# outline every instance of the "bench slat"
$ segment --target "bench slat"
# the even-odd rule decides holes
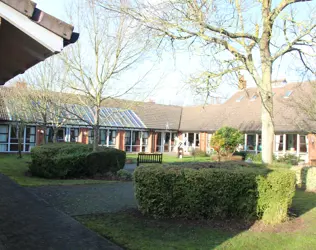
[[[148,153],[139,153],[137,159],[137,165],[138,167],[140,163],[162,163],[163,155],[162,153],[146,154]]]

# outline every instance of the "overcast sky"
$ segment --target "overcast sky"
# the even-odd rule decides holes
[[[177,53],[175,56],[168,54],[163,55],[162,59],[147,79],[146,82],[149,86],[157,83],[158,79],[162,79],[153,92],[149,94],[147,99],[151,99],[159,103],[181,105],[190,105],[199,104],[199,102],[189,88],[184,84],[190,74],[195,72],[199,68],[200,59],[191,56],[187,53]],[[44,0],[35,0],[37,7],[50,14],[60,19],[67,21],[65,7],[69,2],[75,0],[56,0],[52,1]],[[283,65],[274,71],[274,78],[280,79],[285,78],[289,81],[298,81],[299,79],[295,72],[288,72]],[[230,97],[236,90],[238,87],[223,83],[218,90],[218,94],[224,97]],[[251,86],[251,81],[249,78],[248,82]],[[122,80],[128,80],[128,76]],[[146,65],[146,61],[142,63]],[[142,68],[142,65],[138,66]]]

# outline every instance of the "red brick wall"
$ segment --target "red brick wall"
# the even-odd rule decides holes
[[[316,160],[316,135],[314,134],[309,134],[308,137],[308,153],[309,151],[308,157],[310,158],[308,158],[310,165],[312,162],[312,160]]]
[[[148,152],[152,153],[153,151],[154,153],[153,143],[153,139],[154,137],[153,132],[150,132],[148,138]]]
[[[118,134],[116,140],[116,148],[120,149],[121,150],[125,151],[125,131],[118,131]]]
[[[207,146],[207,133],[203,132],[201,133],[200,134],[200,150],[204,151],[205,152],[206,152]]]
[[[78,137],[79,142],[86,144],[88,144],[88,129],[86,128],[80,128],[80,134],[79,139]]]
[[[43,144],[44,140],[44,128],[42,127],[38,127],[40,126],[36,127],[36,145],[40,145]]]

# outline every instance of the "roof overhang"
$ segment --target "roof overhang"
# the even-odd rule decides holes
[[[36,4],[28,0],[0,0],[0,85],[2,85],[7,81],[36,64],[57,53],[61,52],[63,48],[69,44],[73,43],[78,39],[79,34],[73,32],[73,26],[69,25],[58,19],[36,8]]]

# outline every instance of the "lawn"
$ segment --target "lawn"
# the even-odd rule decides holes
[[[163,155],[163,163],[167,163],[182,162],[208,162],[210,161],[210,157],[208,156],[197,156],[194,158],[193,156],[187,155],[183,156],[182,160],[181,158],[180,160],[176,155],[164,154]],[[129,160],[132,160],[133,163],[136,163],[137,155],[138,154],[128,153],[126,157],[128,161]]]
[[[316,243],[316,194],[297,190],[291,210],[297,216],[290,221],[274,227],[264,227],[258,223],[248,227],[240,226],[229,223],[225,223],[215,226],[214,223],[206,222],[194,222],[170,220],[157,220],[146,218],[135,212],[123,212],[112,214],[92,215],[75,217],[86,226],[127,249],[144,249],[148,250],[159,249],[315,249]]]
[[[68,180],[56,179],[49,179],[34,177],[27,176],[26,173],[28,170],[28,164],[31,160],[30,155],[24,155],[22,159],[18,159],[16,155],[6,155],[2,154],[4,155],[0,155],[0,173],[1,173],[9,177],[14,181],[23,186],[30,186],[53,185],[68,185],[85,184],[89,184],[106,183],[110,181],[103,180],[81,179],[72,179]]]

